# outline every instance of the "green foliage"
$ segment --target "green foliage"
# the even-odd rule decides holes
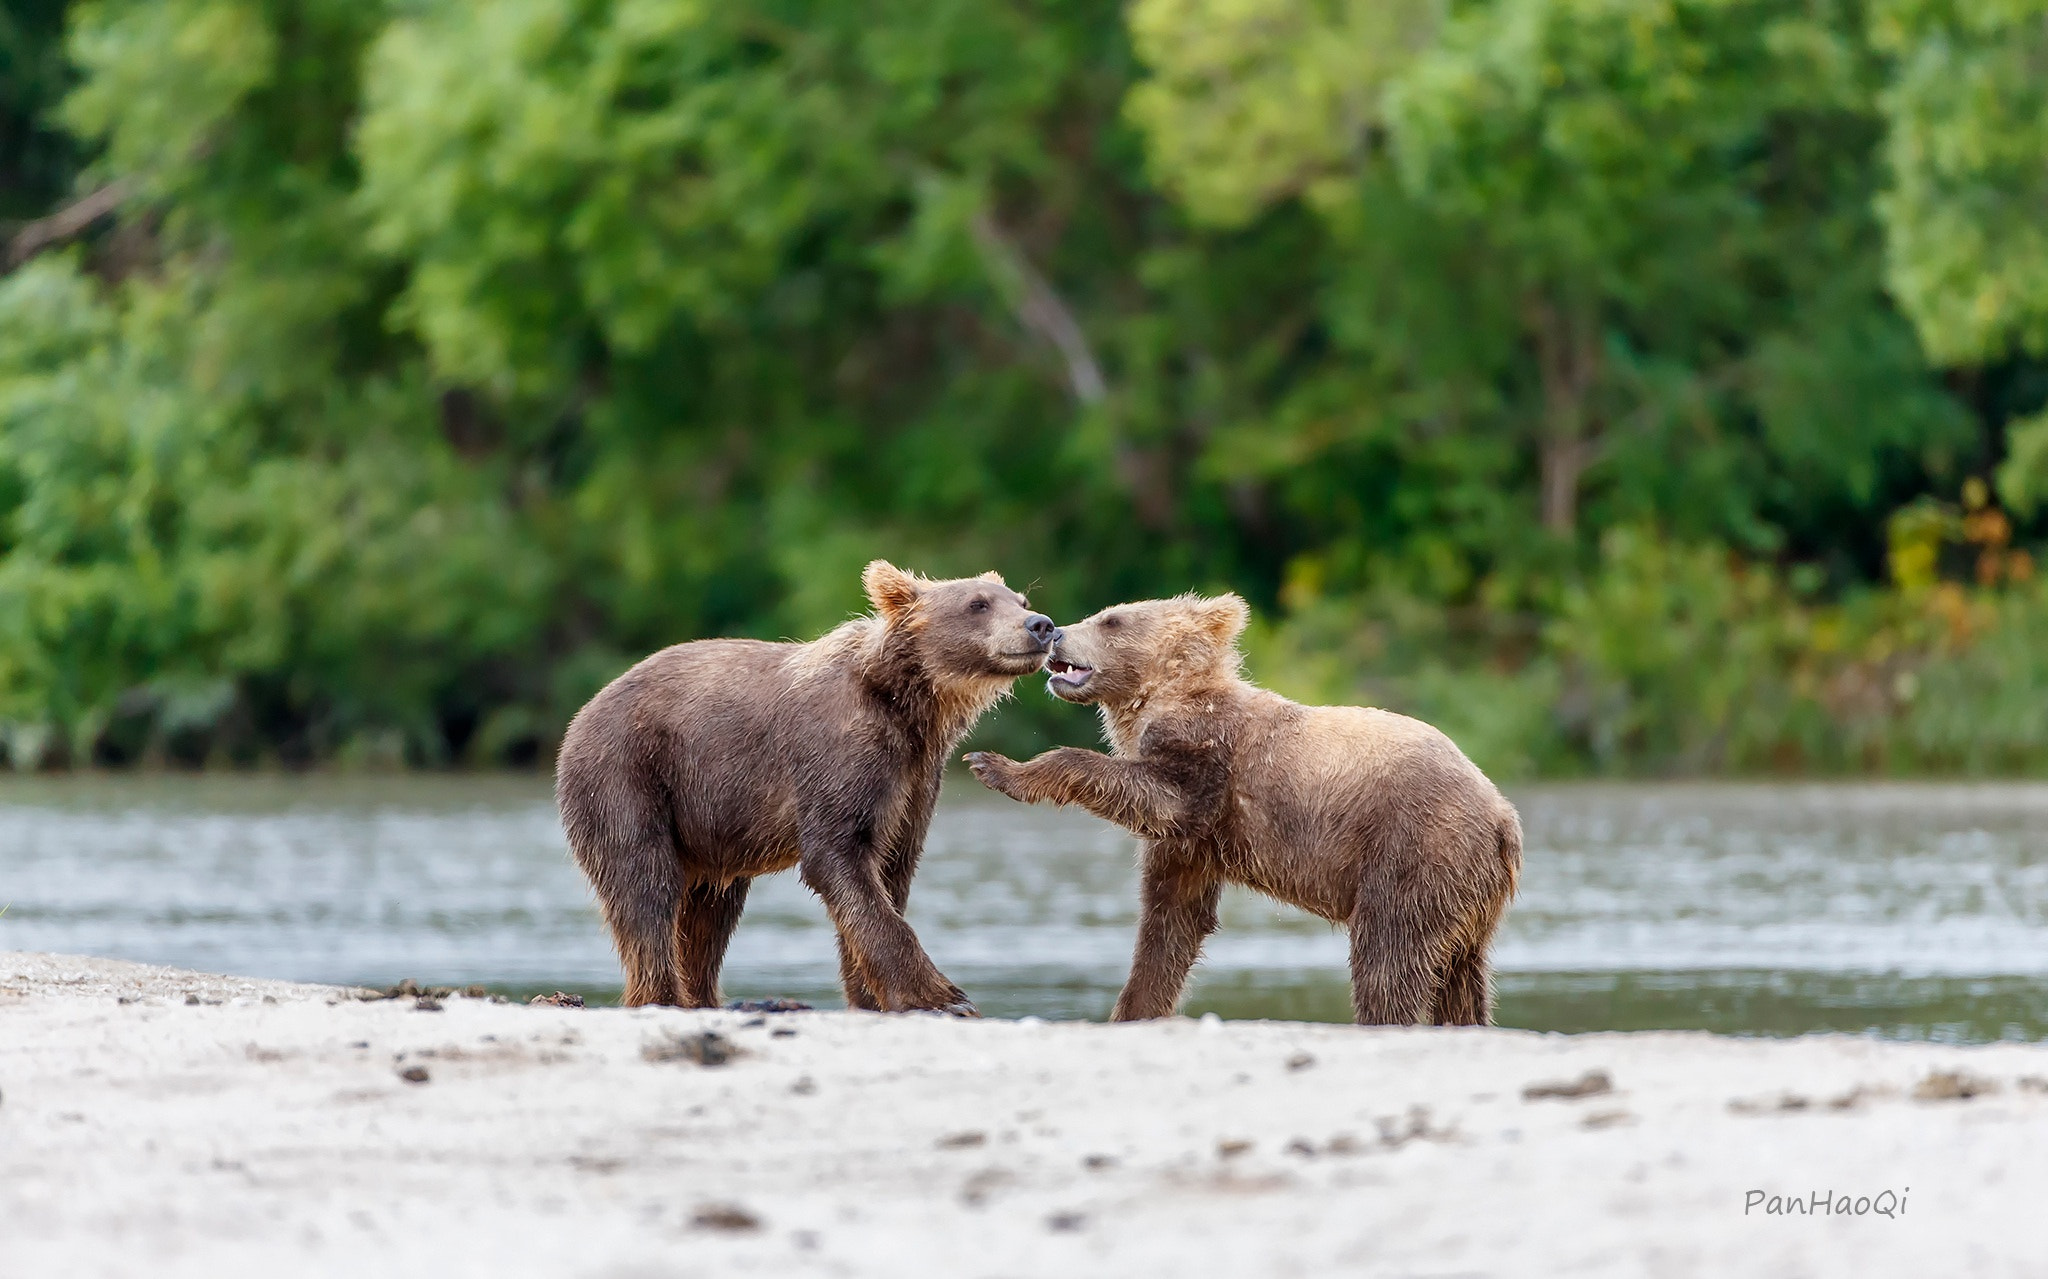
[[[1132,43],[1151,74],[1128,94],[1128,114],[1148,135],[1153,167],[1164,184],[1200,219],[1223,226],[1240,225],[1278,199],[1304,193],[1318,181],[1353,166],[1366,154],[1382,115],[1380,99],[1389,77],[1426,42],[1438,22],[1438,6],[1428,0],[1335,0],[1326,4],[1284,0],[1137,0],[1129,15]]]
[[[0,276],[0,749],[14,765],[165,758],[489,762],[543,757],[573,707],[635,655],[702,634],[812,635],[858,608],[857,569],[878,554],[939,574],[999,567],[1057,617],[1186,587],[1241,589],[1259,607],[1252,668],[1285,692],[1383,702],[1437,720],[1498,771],[2044,767],[2042,666],[2022,637],[2048,607],[1985,480],[2023,517],[2048,493],[2034,221],[2045,173],[2035,9],[1983,0],[1470,0],[1141,0],[1127,11],[1079,0],[483,0],[98,0],[12,7],[0,22],[0,164],[38,216],[89,190],[120,197],[118,214],[49,232],[64,244]],[[1011,749],[1093,736],[1090,720],[1029,694],[987,731]]]
[[[167,204],[150,271],[114,283],[90,277],[61,256],[36,260],[0,284],[0,520],[0,616],[0,719],[12,723],[16,761],[155,753],[313,758],[339,753],[433,760],[447,754],[449,720],[475,724],[526,683],[553,575],[529,525],[506,502],[503,468],[465,464],[442,436],[420,363],[391,348],[375,271],[348,206],[350,82],[326,61],[360,47],[377,20],[365,7],[197,3],[93,5],[75,15],[72,46],[85,78],[64,109],[74,128],[104,145],[103,173],[136,177]]]
[[[1887,154],[1893,184],[1880,205],[1889,230],[1888,281],[1932,357],[1947,364],[1995,359],[2015,344],[2037,355],[2048,350],[2048,227],[2039,213],[2048,197],[2048,47],[2048,4],[2037,0],[1882,0],[1872,10],[1873,37],[1899,64],[1884,101],[1890,127]]]
[[[2010,423],[2007,428],[2008,456],[1998,472],[1999,490],[2006,503],[2024,515],[2031,515],[2048,502],[2048,410]]]
[[[1332,465],[1300,503],[1358,526],[1332,487],[1356,494],[1391,461],[1415,515],[1409,529],[1377,527],[1368,544],[1408,541],[1449,593],[1497,572],[1532,504],[1550,529],[1569,534],[1588,505],[1596,525],[1649,519],[1768,552],[1811,537],[1846,512],[1876,520],[1902,468],[1953,482],[1974,449],[1969,417],[1937,382],[1879,286],[1874,218],[1877,66],[1854,13],[1747,0],[1701,0],[1646,6],[1627,0],[1507,0],[1458,8],[1428,47],[1400,58],[1317,29],[1267,22],[1256,30],[1297,62],[1352,48],[1356,74],[1379,87],[1372,130],[1346,126],[1309,193],[1334,250],[1322,319],[1348,359],[1300,377],[1276,414],[1228,428],[1228,465],[1291,474],[1311,461]],[[1259,121],[1307,119],[1287,95],[1300,78],[1241,76],[1222,99],[1206,98],[1165,73],[1133,97],[1158,158],[1194,157],[1168,176],[1180,185],[1258,170],[1212,163],[1228,137],[1273,163],[1296,152],[1266,136]],[[1167,4],[1137,10],[1157,25],[1182,21],[1181,44],[1207,49],[1201,9]],[[1188,191],[1195,212],[1238,199]],[[1357,584],[1386,569],[1362,564],[1347,574]],[[1254,192],[1267,201],[1290,193],[1274,182]]]
[[[1393,596],[1326,604],[1252,635],[1250,665],[1270,685],[1311,701],[1366,701],[1420,716],[1443,727],[1483,767],[1500,776],[1580,773],[1683,775],[1730,772],[1995,774],[2039,770],[2048,759],[2048,653],[2027,638],[2048,623],[2048,590],[2024,568],[2007,589],[1971,591],[1942,580],[1895,592],[1863,590],[1835,602],[1815,598],[1810,574],[1784,574],[1731,556],[1724,547],[1682,545],[1642,528],[1622,527],[1603,538],[1599,568],[1569,589],[1533,643],[1495,620],[1465,626]],[[1517,655],[1514,664],[1473,658],[1478,648]]]
[[[700,627],[807,633],[840,619],[855,602],[857,566],[882,548],[936,567],[1018,563],[1011,533],[1050,492],[1030,437],[1066,414],[1056,391],[1018,366],[1016,333],[970,227],[1013,185],[1075,181],[1047,150],[1054,112],[1073,107],[1086,36],[1025,7],[971,3],[865,6],[527,2],[428,6],[385,31],[368,60],[359,147],[370,244],[408,273],[394,317],[419,335],[435,378],[484,391],[512,449],[556,455],[560,545],[621,643],[640,648]]]
[[[0,718],[30,732],[58,735],[45,746],[72,760],[89,760],[119,719],[153,716],[162,746],[186,730],[210,730],[231,710],[247,718],[217,744],[230,752],[276,748],[308,757],[367,748],[368,735],[400,733],[417,758],[433,758],[443,745],[435,715],[460,708],[480,663],[527,652],[548,574],[484,477],[460,465],[421,416],[416,388],[372,387],[332,412],[364,431],[340,457],[276,448],[264,398],[206,383],[192,315],[220,306],[188,278],[132,287],[116,311],[65,261],[44,259],[0,286],[0,430],[9,444],[0,471],[9,534],[0,568]]]

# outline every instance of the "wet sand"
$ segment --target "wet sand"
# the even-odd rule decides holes
[[[1831,1036],[1757,1041],[1688,1033],[1578,1035],[1181,1020],[1133,1026],[939,1019],[835,1012],[762,1014],[520,1006],[470,998],[364,1000],[348,989],[221,977],[81,957],[0,953],[0,1276],[116,1275],[1106,1275],[2039,1275],[2048,1251],[2033,1220],[2048,1191],[2048,1046],[1946,1047]]]

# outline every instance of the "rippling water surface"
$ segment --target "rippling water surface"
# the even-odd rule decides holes
[[[1867,785],[1540,786],[1515,792],[1527,829],[1524,889],[1496,947],[1503,1023],[1549,1029],[1685,1027],[1772,1034],[1829,1029],[1959,1041],[2048,1036],[2048,785]],[[223,972],[370,984],[399,980],[615,994],[620,978],[583,880],[568,859],[545,780],[513,777],[92,777],[0,780],[0,948],[102,954]],[[912,897],[911,919],[939,964],[992,1015],[1095,1016],[1106,1013],[1127,965],[1137,902],[1132,843],[1123,833],[1082,814],[1014,805],[964,783],[948,786]],[[1234,1015],[1348,1019],[1344,937],[1325,924],[1247,893],[1232,893],[1188,1005]],[[834,946],[822,909],[791,873],[757,882],[727,965],[726,993],[836,1000]]]

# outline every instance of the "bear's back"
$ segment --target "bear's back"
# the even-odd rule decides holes
[[[1232,797],[1222,846],[1228,877],[1332,920],[1346,919],[1354,905],[1362,858],[1375,859],[1419,853],[1418,840],[1428,840],[1439,851],[1493,848],[1507,801],[1446,735],[1423,721],[1378,708],[1302,706],[1260,689],[1260,696],[1238,704],[1229,785]]]
[[[1507,801],[1446,734],[1423,721],[1380,708],[1303,706],[1272,696],[1277,706],[1253,706],[1238,742],[1232,789],[1301,837],[1328,838],[1365,813],[1390,805],[1412,810],[1459,809],[1477,820],[1489,820]]]
[[[851,685],[840,653],[817,651],[831,637],[808,644],[717,638],[675,645],[654,653],[613,680],[572,720],[558,759],[558,795],[566,821],[575,821],[577,810],[600,802],[645,813],[662,812],[685,844],[707,849],[735,846],[793,851],[795,806],[792,782],[811,762],[804,754],[819,743],[821,726],[843,719]]]

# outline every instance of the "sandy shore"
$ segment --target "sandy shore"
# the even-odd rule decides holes
[[[332,988],[205,975],[78,957],[0,953],[0,1277],[395,1274],[605,1276],[780,1274],[981,1276],[1198,1275],[2036,1276],[2048,1272],[2048,1046],[1934,1047],[1834,1037],[1762,1042],[1689,1034],[1558,1036],[1509,1031],[1376,1030],[1289,1023],[1035,1024],[826,1012],[767,1015],[531,1007],[449,997],[438,1011]],[[1577,1097],[1524,1096],[1533,1085],[1596,1087],[1601,1072],[1612,1087]]]

